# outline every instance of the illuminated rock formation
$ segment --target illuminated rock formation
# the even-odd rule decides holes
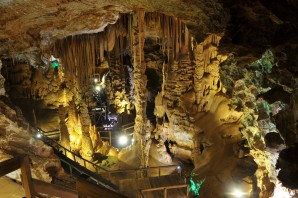
[[[108,160],[100,163],[95,155],[113,156],[120,161],[115,167],[128,167],[132,168],[179,163],[191,168],[196,175],[193,179],[204,182],[200,189],[201,197],[223,197],[230,192],[229,187],[237,184],[245,186],[253,197],[270,197],[275,187],[280,181],[289,188],[297,188],[294,177],[287,177],[289,171],[298,172],[289,165],[297,163],[290,157],[296,151],[297,135],[297,30],[297,3],[293,1],[265,1],[257,0],[244,3],[232,0],[224,1],[211,0],[207,1],[120,1],[70,1],[48,0],[41,2],[17,0],[0,2],[1,24],[5,24],[0,31],[0,52],[1,58],[0,95],[7,95],[13,103],[19,106],[25,116],[33,126],[60,130],[60,143],[65,147],[82,156],[99,164],[109,164]],[[28,123],[16,116],[21,114],[1,102],[0,128],[4,130],[0,140],[6,149],[23,153],[21,146],[35,153],[32,158],[36,164],[44,157],[53,158],[52,166],[60,170],[59,164],[49,148],[36,139],[29,138]],[[119,152],[101,137],[98,131],[113,125],[119,132],[123,123],[134,121],[133,144]],[[56,60],[57,67],[50,62],[53,56]],[[281,169],[278,176],[275,165]]]
[[[66,177],[66,176],[60,162],[59,158],[53,153],[53,149],[45,144],[40,140],[36,137],[36,133],[34,129],[27,123],[19,112],[12,109],[11,104],[7,104],[0,100],[0,110],[1,112],[0,117],[1,121],[0,128],[1,134],[0,132],[1,140],[0,144],[1,150],[1,160],[5,158],[6,154],[5,153],[9,150],[7,158],[11,158],[16,153],[22,154],[27,153],[32,161],[31,165],[32,177],[44,181],[49,182],[52,180],[51,176],[61,178]]]

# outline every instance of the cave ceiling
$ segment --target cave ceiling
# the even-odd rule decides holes
[[[0,38],[3,45],[1,45],[1,54],[7,50],[11,52],[23,51],[27,48],[38,46],[45,47],[53,40],[58,38],[62,38],[67,36],[88,33],[92,33],[101,31],[109,24],[115,23],[119,17],[119,13],[127,13],[142,9],[148,12],[158,12],[173,16],[180,18],[184,21],[193,26],[198,35],[204,35],[215,32],[221,33],[226,26],[228,15],[218,1],[149,1],[94,1],[90,0],[84,1],[29,1],[16,0],[16,1],[0,1],[1,17],[1,27]]]

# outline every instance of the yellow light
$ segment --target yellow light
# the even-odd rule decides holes
[[[247,194],[243,192],[238,189],[235,189],[234,192],[231,193],[231,195],[233,195],[235,197],[240,198],[244,196],[245,195]]]
[[[97,85],[96,87],[95,85],[95,89],[98,91],[102,90],[101,89],[101,87]]]
[[[244,197],[249,194],[245,192],[244,192],[239,189],[234,189],[233,192],[232,192],[228,194],[232,196],[230,197],[238,197],[239,198]]]
[[[76,137],[72,135],[70,135],[70,141],[73,142],[76,140]]]

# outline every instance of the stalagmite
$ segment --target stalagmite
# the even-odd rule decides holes
[[[145,133],[144,126],[147,120],[146,115],[146,107],[147,95],[146,91],[147,77],[145,74],[146,68],[146,64],[144,58],[144,47],[146,28],[148,29],[148,34],[153,33],[152,41],[160,45],[164,61],[162,75],[163,80],[162,91],[162,96],[169,97],[169,90],[172,88],[179,90],[173,95],[174,101],[168,102],[169,107],[179,103],[177,95],[193,87],[189,84],[190,79],[178,79],[185,81],[186,86],[182,86],[176,82],[172,75],[181,70],[181,75],[189,76],[193,71],[186,60],[188,51],[188,34],[186,25],[175,17],[157,13],[145,13],[141,11],[135,14],[122,14],[119,19],[115,24],[107,26],[105,31],[93,34],[73,35],[56,41],[54,46],[52,54],[59,59],[60,69],[63,73],[65,77],[61,81],[66,80],[67,85],[69,92],[78,93],[66,100],[65,98],[63,105],[68,108],[69,118],[68,122],[64,124],[62,122],[60,127],[63,132],[62,142],[69,142],[71,149],[77,151],[81,150],[83,157],[90,156],[96,143],[90,140],[90,134],[96,131],[90,129],[90,120],[86,119],[87,115],[87,110],[84,105],[85,93],[92,88],[91,80],[95,74],[101,76],[109,69],[109,74],[107,82],[107,89],[109,93],[110,105],[115,106],[118,112],[124,112],[126,107],[122,105],[135,101],[136,113],[136,122],[135,139],[138,143],[140,147],[141,165],[146,166],[150,145],[149,141],[150,135]],[[128,94],[125,86],[128,75],[134,87],[135,95],[131,95],[128,101]],[[124,61],[130,59],[130,48],[133,48],[134,58],[134,64],[128,63],[130,68],[129,75],[125,73],[127,65],[124,65]],[[84,111],[78,113],[74,104],[79,104]],[[34,95],[37,97],[40,95],[37,90]],[[92,134],[92,139],[96,139],[96,135]],[[101,70],[105,64],[105,71]],[[25,89],[23,94],[27,94]],[[168,88],[164,87],[168,84]],[[65,116],[61,116],[61,120]]]
[[[93,153],[94,153],[93,146],[90,136],[90,125],[91,123],[90,118],[88,112],[87,106],[83,103],[81,103],[80,106],[81,123],[82,127],[82,146],[81,153],[82,157],[86,158],[87,159],[92,159]]]
[[[145,137],[146,137],[145,133],[146,113],[146,90],[147,78],[145,74],[146,68],[144,62],[144,53],[143,51],[145,39],[145,30],[144,11],[140,10],[133,17],[133,46],[134,68],[134,84],[135,102],[136,114],[134,132],[134,137],[138,152],[139,152],[140,164],[143,168],[147,166],[146,161],[146,157],[148,157],[149,150],[145,150],[146,145],[148,141]]]
[[[70,149],[70,135],[68,131],[68,129],[65,123],[67,111],[67,108],[65,107],[59,107],[58,114],[59,112],[60,126],[60,141],[61,145],[65,147],[66,148]]]

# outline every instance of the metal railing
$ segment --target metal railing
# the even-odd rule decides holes
[[[134,175],[135,179],[147,177],[159,177],[165,175],[169,175],[167,174],[163,174],[163,169],[169,170],[169,168],[173,168],[173,172],[174,171],[181,176],[181,167],[178,165],[168,165],[164,166],[148,167],[131,169],[113,170],[108,170],[88,160],[83,158],[77,154],[68,149],[61,145],[57,142],[55,140],[51,139],[45,135],[43,130],[39,129],[38,128],[38,132],[41,136],[41,137],[44,141],[46,143],[54,148],[66,157],[75,162],[79,165],[98,174],[104,175],[106,179],[110,180],[114,174],[124,173],[121,175],[124,176],[123,174],[127,174],[127,175],[131,174]],[[81,173],[83,172],[73,165],[62,159],[61,160],[69,166],[70,175],[71,173],[72,175],[73,170],[75,170]]]
[[[106,131],[97,131],[99,134],[101,139],[109,142],[110,145],[112,145],[112,138],[113,140],[112,135],[113,131],[108,130]],[[108,137],[104,137],[106,136],[101,134],[105,134],[108,133]]]
[[[121,126],[122,133],[123,131],[126,135],[130,129],[134,129],[134,124],[136,123],[133,122],[131,123],[129,123]]]
[[[188,193],[189,185],[185,184],[181,184],[183,185],[178,185],[168,186],[160,187],[145,189],[140,190],[141,197],[144,198],[144,192],[160,191],[163,190],[163,197],[166,198],[167,198],[167,192],[170,188],[171,189],[186,188],[186,197],[188,197]]]
[[[101,138],[102,140],[107,141],[108,141],[110,145],[113,145],[115,137],[113,137],[113,133],[120,133],[116,131],[119,131],[117,130],[113,130],[113,128],[108,129],[110,130],[97,130],[97,132]],[[129,133],[128,131],[134,128],[134,122],[130,123],[129,123],[121,126],[121,133],[126,134],[124,135],[132,136],[133,134],[133,132],[131,132]],[[108,132],[108,137],[106,137],[106,135]]]
[[[58,130],[45,131],[47,132],[44,131],[43,133],[48,137],[52,139],[57,138],[55,139],[59,139],[60,135],[60,130],[56,129]]]
[[[167,165],[165,166],[147,167],[143,168],[127,169],[119,170],[115,170],[109,171],[109,177],[112,178],[113,174],[118,174],[123,173],[129,175],[131,176],[129,177],[130,179],[132,175],[136,179],[147,177],[159,177],[167,175],[169,175],[162,172],[163,169],[169,171],[169,168],[172,168],[180,177],[182,171],[180,166],[178,165]],[[173,173],[172,171],[171,173]]]
[[[44,142],[48,144],[54,148],[62,154],[70,159],[75,162],[89,170],[92,166],[97,174],[101,173],[100,172],[100,171],[107,172],[108,170],[88,160],[83,158],[77,154],[66,148],[54,140],[48,137],[43,133],[45,132],[40,129],[38,129],[38,133],[42,136],[41,137],[44,141]],[[90,166],[87,166],[88,165]]]

